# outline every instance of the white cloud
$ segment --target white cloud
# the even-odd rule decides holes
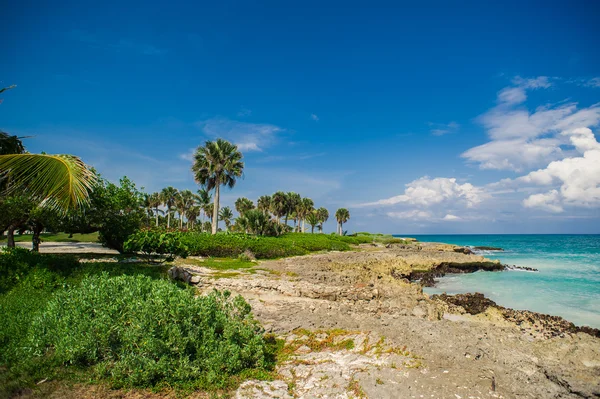
[[[489,197],[483,189],[476,187],[469,183],[460,184],[456,182],[456,178],[435,178],[423,177],[407,184],[404,193],[400,195],[370,203],[362,204],[362,206],[391,205],[402,203],[419,206],[426,207],[435,205],[445,201],[458,202],[462,202],[468,207],[472,207]]]
[[[417,210],[409,210],[411,211],[395,212],[389,212],[385,214],[389,217],[399,219],[417,220],[424,219],[429,219],[433,218],[432,212]]]
[[[310,116],[311,120],[315,121],[316,122],[320,121],[319,120],[319,118],[316,114],[312,113]]]
[[[437,136],[441,136],[447,134],[456,132],[460,126],[459,124],[453,121],[451,122],[446,124],[440,123],[431,123],[430,121],[429,126],[433,127],[430,131],[432,135]]]
[[[243,122],[222,118],[214,118],[199,122],[197,124],[205,134],[213,138],[223,138],[231,141],[235,143],[241,151],[261,151],[274,143],[277,139],[277,134],[285,130],[278,126],[270,124],[263,124]]]
[[[477,163],[481,169],[492,169],[521,171],[545,165],[564,156],[562,146],[570,144],[559,132],[582,127],[592,127],[600,124],[600,104],[577,110],[577,103],[566,103],[542,106],[531,112],[518,106],[527,99],[526,90],[545,88],[552,86],[548,77],[528,79],[518,77],[513,80],[513,85],[498,92],[498,105],[476,119],[486,128],[491,141],[465,151],[461,156],[470,162]]]
[[[554,212],[561,212],[564,206],[570,206],[593,207],[600,206],[600,146],[593,133],[589,128],[580,128],[564,132],[563,135],[568,137],[575,150],[582,156],[574,157],[569,157],[550,163],[545,169],[540,169],[518,179],[519,182],[541,185],[560,184],[560,191],[553,190],[545,194],[534,194],[525,199],[523,203],[526,207],[539,207]]]
[[[462,220],[461,218],[455,215],[450,214],[446,214],[443,219],[443,220],[448,221],[458,221]]]

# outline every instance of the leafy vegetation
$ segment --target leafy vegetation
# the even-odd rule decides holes
[[[153,255],[159,255],[164,256],[163,261],[172,261],[177,257],[182,257],[184,258],[188,256],[188,248],[182,241],[182,232],[152,231],[139,231],[130,236],[124,245],[124,250],[128,252],[141,253],[151,259]]]

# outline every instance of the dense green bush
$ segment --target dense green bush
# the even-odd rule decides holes
[[[160,383],[198,388],[216,388],[228,386],[231,376],[255,369],[270,369],[274,364],[274,345],[263,338],[261,326],[252,318],[249,305],[241,297],[231,298],[228,293],[215,292],[205,297],[196,298],[192,290],[184,290],[167,281],[155,280],[142,276],[124,276],[110,278],[107,274],[85,278],[79,286],[58,291],[39,315],[34,318],[29,336],[30,349],[27,353],[31,356],[50,358],[63,365],[92,366],[100,376],[109,377],[114,386],[149,387]]]
[[[351,249],[345,241],[340,240],[341,237],[337,235],[315,234],[294,233],[290,233],[283,236],[282,239],[293,242],[295,244],[309,251],[336,250],[345,251]]]
[[[171,232],[155,230],[143,230],[131,235],[125,243],[123,248],[127,252],[140,252],[146,256],[150,257],[154,254],[166,256],[165,261],[172,261],[177,257],[187,257],[189,253],[187,246],[182,242],[183,233],[179,232]]]
[[[0,254],[0,294],[8,291],[34,269],[39,268],[43,268],[62,273],[67,273],[78,266],[79,264],[76,258],[72,256],[57,256],[37,253],[23,248],[16,247],[14,248],[3,248]]]

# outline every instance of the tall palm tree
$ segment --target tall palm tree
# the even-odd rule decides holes
[[[311,211],[306,217],[306,222],[308,222],[311,227],[311,233],[314,233],[314,227],[318,225],[320,221],[316,212],[317,211]]]
[[[149,207],[155,215],[155,219],[156,227],[158,227],[159,223],[159,213],[163,211],[158,208],[162,205],[162,201],[159,193],[156,192],[149,195],[148,195],[147,199],[147,203]]]
[[[165,205],[167,214],[167,228],[170,228],[170,224],[171,214],[172,209],[175,204],[178,193],[178,190],[170,186],[163,189],[160,194],[161,200],[163,205]]]
[[[220,210],[219,218],[225,223],[227,231],[228,230],[229,231],[231,225],[231,221],[233,218],[233,213],[231,209],[227,205]]]
[[[305,220],[308,214],[314,210],[314,203],[312,199],[308,198],[303,198],[301,204],[299,208],[299,218],[301,219],[302,223],[301,231],[305,233]]]
[[[319,229],[322,233],[323,229],[323,223],[327,221],[329,217],[329,213],[327,209],[323,207],[321,207],[316,211],[317,213],[317,215],[320,222],[319,225]]]
[[[187,228],[193,228],[195,223],[200,215],[201,210],[199,206],[194,205],[189,208],[186,212],[187,222]]]
[[[198,206],[200,207],[202,212],[204,212],[207,216],[207,218],[210,214],[206,212],[207,208],[208,205],[212,203],[212,196],[209,191],[203,188],[204,189],[199,189],[197,192],[197,196],[196,198]]]
[[[287,225],[288,220],[291,214],[297,211],[297,208],[301,202],[301,196],[298,194],[294,192],[289,192],[286,194],[287,200],[286,207],[285,224]]]
[[[195,201],[195,195],[189,190],[184,190],[179,192],[176,198],[176,205],[178,212],[180,216],[180,228],[183,229],[183,219],[187,216],[187,212],[193,205]]]
[[[279,191],[272,195],[271,200],[271,211],[277,219],[277,223],[281,223],[281,218],[286,214],[288,201],[286,193]]]
[[[209,190],[215,189],[215,193],[213,215],[212,234],[216,234],[218,226],[218,218],[220,194],[220,186],[225,185],[232,189],[235,186],[237,179],[242,176],[244,165],[242,161],[243,156],[236,145],[222,139],[218,139],[214,141],[206,141],[204,146],[198,147],[194,156],[194,162],[192,169],[195,175],[195,180]]]
[[[266,214],[270,213],[271,203],[271,196],[266,195],[260,196],[257,201],[257,209],[261,211]]]
[[[242,216],[248,211],[252,209],[254,209],[254,204],[250,199],[243,197],[236,199],[234,206],[235,204],[235,208],[240,215],[241,216]]]
[[[10,184],[4,194],[14,193],[26,188],[29,197],[38,201],[44,206],[64,213],[71,209],[82,207],[89,203],[89,196],[97,180],[96,174],[78,157],[67,155],[25,154],[12,154],[0,155],[0,175],[10,177]]]
[[[339,235],[343,235],[343,224],[347,222],[350,219],[350,215],[348,209],[344,208],[340,208],[336,211],[335,216],[336,217],[338,224],[338,231]]]

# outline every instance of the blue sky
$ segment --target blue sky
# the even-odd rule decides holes
[[[19,86],[1,96],[0,128],[14,134],[35,136],[25,141],[30,152],[76,153],[112,181],[126,174],[150,192],[168,186],[196,189],[190,169],[190,151],[206,140],[221,136],[239,144],[246,158],[245,178],[231,191],[223,193],[225,205],[242,195],[252,199],[277,190],[296,191],[334,212],[338,206],[350,207],[349,231],[371,230],[392,233],[600,233],[600,145],[597,141],[600,118],[600,6],[594,1],[440,2],[230,2],[204,3],[92,2],[22,2],[2,6],[0,84]],[[333,221],[325,229],[334,231]]]

